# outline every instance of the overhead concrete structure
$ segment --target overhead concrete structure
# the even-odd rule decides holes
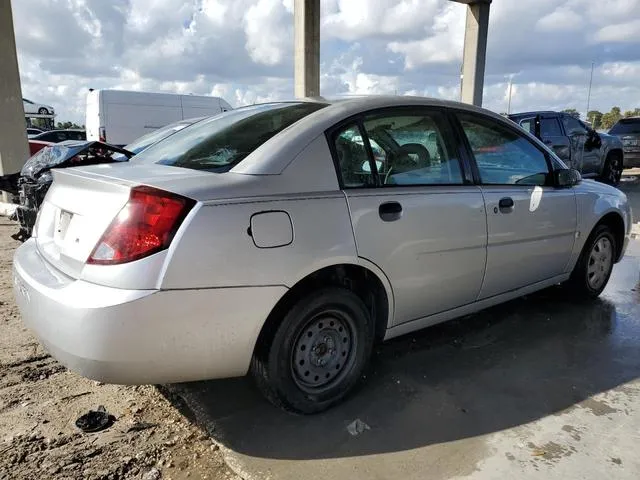
[[[11,5],[10,0],[1,0],[0,5],[0,66],[0,126],[0,174],[14,173],[20,170],[28,156],[28,146],[25,125],[25,117],[22,100]]]
[[[311,97],[320,95],[320,0],[295,0],[294,7],[294,42],[295,48],[294,87],[295,97]],[[482,102],[489,13],[491,0],[450,0],[467,5],[466,29],[464,46],[461,93],[461,98],[463,102],[481,106]]]
[[[485,67],[489,17],[491,0],[451,0],[467,5],[466,23],[461,84],[461,100],[466,103],[482,106]]]
[[[320,0],[295,0],[294,7],[294,80],[294,92],[296,97],[314,97],[320,95]]]

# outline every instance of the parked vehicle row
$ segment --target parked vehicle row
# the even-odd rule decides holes
[[[640,167],[640,117],[622,118],[612,127],[608,134],[614,135],[620,139],[623,145],[624,153],[624,164],[625,168],[629,168]]]
[[[595,178],[614,186],[619,184],[623,169],[623,145],[619,138],[610,134],[599,133],[571,114],[562,112],[544,111],[513,114],[508,117],[524,129],[537,137],[553,150],[560,159],[573,168],[577,169],[586,178]]]
[[[364,97],[338,101],[296,101],[247,106],[204,119],[153,144],[130,161],[52,170],[53,181],[40,210],[33,237],[16,250],[14,261],[14,293],[25,323],[35,332],[52,355],[77,373],[106,382],[133,384],[177,382],[239,376],[251,371],[264,395],[276,405],[295,412],[314,413],[331,407],[352,391],[364,373],[375,342],[382,341],[560,283],[582,298],[599,296],[626,248],[632,220],[626,195],[611,186],[584,179],[535,136],[499,115],[464,104],[412,97]]]

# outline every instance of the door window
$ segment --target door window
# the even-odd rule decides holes
[[[459,162],[456,156],[452,156],[446,143],[440,115],[434,112],[426,114],[402,113],[379,115],[371,115],[364,118],[364,128],[371,143],[380,185],[438,185],[463,184],[463,178]]]
[[[527,139],[519,133],[491,119],[469,114],[457,114],[472,150],[480,175],[483,184],[504,185],[546,185],[549,171],[545,154]]]
[[[559,124],[557,118],[540,118],[540,129],[542,137],[553,137],[562,136],[562,132]]]
[[[567,135],[586,135],[587,131],[583,124],[575,118],[568,115],[562,115],[562,121]]]
[[[338,161],[341,179],[344,188],[353,188],[370,187],[375,185],[375,173],[372,169],[360,130],[357,125],[350,125],[339,131],[336,136],[334,143]],[[383,158],[379,151],[376,157],[376,152],[374,149],[374,158]]]
[[[526,119],[525,119],[520,122],[520,126],[526,131],[532,134],[535,134],[535,119],[533,118],[528,118]]]

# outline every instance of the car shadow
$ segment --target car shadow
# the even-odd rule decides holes
[[[283,459],[309,459],[349,457],[400,451],[477,436],[506,429],[574,408],[585,399],[635,379],[640,375],[640,337],[635,319],[639,317],[636,294],[630,291],[633,286],[611,284],[612,298],[575,303],[567,299],[564,290],[552,289],[390,341],[376,349],[369,371],[358,390],[343,403],[327,412],[313,416],[296,416],[279,411],[264,401],[248,378],[160,386],[161,391],[182,411],[230,449],[248,456]],[[359,436],[351,436],[346,427],[357,418],[371,427]]]

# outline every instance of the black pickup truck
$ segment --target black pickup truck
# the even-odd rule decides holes
[[[536,136],[554,151],[567,165],[580,171],[584,178],[596,178],[601,181],[615,186],[619,184],[623,168],[623,145],[619,138],[606,134],[597,132],[572,115],[565,112],[542,111],[511,114],[507,116],[525,130]]]

